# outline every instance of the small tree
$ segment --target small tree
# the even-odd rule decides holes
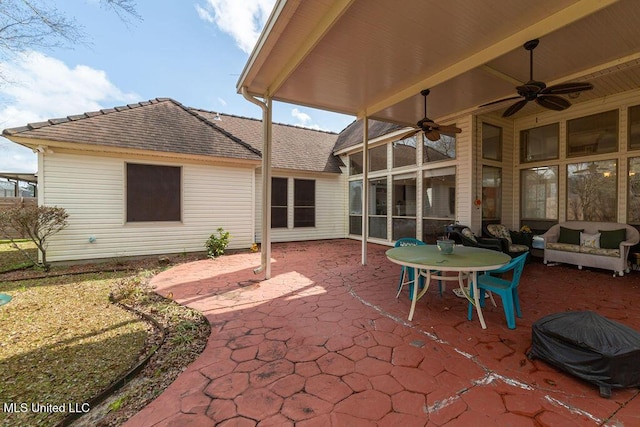
[[[48,244],[47,239],[54,234],[62,230],[68,225],[67,221],[68,215],[64,208],[44,206],[15,206],[0,213],[0,234],[10,240],[15,248],[25,255],[28,259],[36,265],[46,270],[50,269],[46,259],[46,251]],[[40,254],[41,262],[34,258],[26,251],[18,246],[10,232],[11,230],[15,230],[21,236],[34,242]]]

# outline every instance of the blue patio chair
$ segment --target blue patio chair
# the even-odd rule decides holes
[[[396,298],[398,298],[405,283],[409,283],[409,296],[411,300],[413,295],[414,275],[414,269],[406,266],[401,266],[400,278]],[[395,244],[395,247],[412,246],[426,245],[426,243],[415,238],[411,238],[410,237],[398,239]],[[421,275],[418,280],[419,289],[423,289],[425,285],[425,277]],[[443,292],[442,285],[442,281],[438,280],[441,297]],[[408,282],[404,282],[405,275],[408,276]],[[440,272],[434,271],[431,272],[437,274]]]
[[[517,290],[523,269],[529,252],[527,252],[514,258],[506,265],[498,269],[486,272],[478,277],[478,281],[477,286],[480,293],[479,297],[481,306],[484,307],[485,292],[489,291],[493,305],[496,306],[492,293],[496,293],[501,297],[507,323],[508,329],[516,329],[514,310],[516,315],[520,318],[522,317],[520,307],[519,299]],[[494,274],[501,274],[513,270],[513,274],[511,280],[506,280],[500,277],[495,277]],[[472,320],[473,309],[473,305],[469,302],[468,311],[468,320]],[[473,290],[471,286],[470,292],[473,298]]]

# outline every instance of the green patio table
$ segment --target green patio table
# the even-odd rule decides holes
[[[400,265],[415,269],[414,277],[416,282],[419,275],[426,276],[425,287],[418,293],[418,286],[412,286],[412,292],[411,307],[408,320],[412,320],[417,302],[428,290],[431,279],[444,280],[458,280],[461,291],[467,299],[475,306],[482,328],[486,330],[486,324],[483,317],[479,299],[479,293],[477,287],[477,273],[499,268],[508,263],[511,259],[508,255],[501,252],[481,248],[462,246],[455,246],[453,253],[444,255],[435,245],[420,245],[418,246],[408,246],[393,248],[386,251],[386,256],[390,261]],[[464,287],[463,279],[468,278],[469,285],[473,290],[473,299],[470,295],[468,289]],[[444,272],[458,272],[458,277],[442,275]],[[434,270],[441,273],[435,275]]]

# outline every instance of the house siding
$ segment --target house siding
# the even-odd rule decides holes
[[[39,191],[45,205],[64,207],[69,215],[69,227],[51,237],[47,254],[49,262],[202,251],[207,237],[220,226],[230,232],[232,237],[229,248],[246,248],[252,243],[253,210],[252,197],[253,167],[233,167],[180,162],[164,163],[140,157],[103,157],[55,152],[57,153],[42,155],[42,182],[47,186]],[[126,223],[126,198],[125,167],[127,162],[175,166],[182,167],[182,222],[172,222]]]
[[[342,238],[346,237],[346,221],[344,213],[346,209],[346,198],[342,190],[345,186],[346,174],[308,174],[291,171],[282,172],[273,170],[272,177],[288,178],[288,203],[287,228],[271,228],[271,242],[299,241]],[[306,179],[315,181],[315,227],[293,227],[293,191],[294,179]],[[262,218],[262,185],[261,168],[255,170],[255,187],[256,191],[255,202],[256,218]],[[261,242],[262,238],[261,223],[257,220],[255,230],[256,241]]]

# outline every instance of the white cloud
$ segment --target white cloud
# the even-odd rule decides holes
[[[312,123],[312,119],[310,115],[302,111],[297,108],[293,108],[291,111],[291,115],[296,121],[295,125],[316,130],[325,130],[319,124]]]
[[[223,98],[219,97],[217,99],[219,103],[223,106],[227,106],[227,102]]]
[[[275,0],[206,0],[204,7],[197,3],[195,7],[200,18],[207,22],[215,24],[220,30],[232,36],[239,48],[247,54],[251,53],[256,42],[274,6]]]
[[[110,82],[105,72],[83,65],[70,68],[61,61],[37,52],[27,52],[16,56],[11,62],[0,63],[0,74],[7,80],[0,85],[0,110],[0,129],[22,126],[34,122],[92,111],[122,103],[130,103],[138,100],[138,95],[123,92]],[[25,148],[2,138],[0,142],[0,171],[26,172],[35,172],[35,155]]]

